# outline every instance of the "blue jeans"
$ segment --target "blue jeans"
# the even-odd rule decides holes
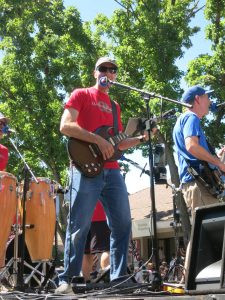
[[[111,231],[110,240],[110,276],[111,280],[115,279],[126,274],[127,268],[127,260],[129,240],[131,229],[131,219],[128,195],[125,183],[119,169],[104,169],[99,175],[93,178],[89,178],[82,175],[76,170],[74,173],[72,182],[73,184],[71,210],[71,219],[68,215],[68,220],[65,245],[64,254],[64,272],[59,275],[59,280],[60,284],[64,282],[69,282],[73,276],[79,276],[82,266],[82,262],[86,239],[90,227],[93,212],[98,200],[102,202],[106,214],[109,227]]]

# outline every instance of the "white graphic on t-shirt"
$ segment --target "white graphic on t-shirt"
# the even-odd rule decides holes
[[[103,101],[98,101],[98,103],[93,103],[93,105],[98,106],[98,107],[100,110],[100,111],[108,113],[112,113],[112,109],[108,104]]]

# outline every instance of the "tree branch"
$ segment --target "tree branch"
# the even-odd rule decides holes
[[[198,0],[190,11],[190,14],[186,17],[190,18],[194,16],[201,10],[206,6],[204,5],[199,8],[197,8],[199,3],[199,2]]]

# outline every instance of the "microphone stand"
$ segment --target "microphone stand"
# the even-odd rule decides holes
[[[26,219],[26,198],[27,192],[29,189],[29,180],[28,171],[32,177],[37,184],[39,183],[37,179],[21,154],[14,142],[10,137],[9,139],[10,141],[16,151],[23,162],[24,164],[24,183],[23,187],[22,208],[22,231],[21,252],[20,268],[19,270],[17,280],[17,288],[22,291],[24,291],[25,290],[23,274],[24,274],[24,269],[25,249],[25,239]],[[17,247],[18,245],[18,235],[17,237]],[[16,263],[16,271],[17,269],[17,261]]]
[[[144,169],[146,168],[147,162],[143,168],[137,163],[132,160],[127,158],[123,155],[120,159],[122,161],[126,161],[133,165],[137,168],[141,170],[141,172],[140,177],[141,177],[143,173],[149,175],[150,177],[150,174],[149,170]]]
[[[152,225],[153,229],[152,250],[152,254],[155,259],[155,266],[156,271],[153,272],[152,289],[156,291],[160,290],[161,282],[161,277],[159,272],[159,260],[158,249],[157,228],[156,215],[155,198],[154,179],[153,156],[151,138],[151,128],[150,111],[149,102],[151,98],[159,98],[165,100],[191,108],[193,106],[186,103],[182,103],[178,101],[165,97],[158,95],[153,92],[149,92],[145,91],[126,85],[116,82],[110,81],[108,78],[108,83],[113,85],[131,90],[135,91],[141,94],[145,102],[146,106],[146,112],[147,116],[146,129],[148,133],[148,155],[149,163],[150,171],[149,169],[150,179],[150,193],[151,205]]]
[[[116,86],[124,88],[135,91],[139,93],[143,96],[144,100],[150,100],[150,98],[157,98],[165,100],[190,108],[193,106],[189,104],[188,103],[184,103],[170,98],[165,97],[161,95],[159,95],[153,92],[149,92],[141,90],[142,89],[137,89],[137,88],[126,85],[116,82],[110,81],[112,80],[107,79],[109,84],[112,84]],[[147,99],[144,98],[147,97]]]

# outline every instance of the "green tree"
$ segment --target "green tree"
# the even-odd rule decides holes
[[[191,28],[190,23],[200,8],[197,1],[183,0],[185,1],[157,0],[150,1],[144,0],[139,1],[133,0],[115,1],[122,7],[115,12],[110,19],[100,14],[95,20],[96,29],[99,35],[104,34],[109,39],[111,50],[115,55],[120,67],[118,81],[137,88],[165,96],[174,99],[179,99],[182,93],[180,86],[180,81],[183,74],[176,65],[176,60],[183,56],[185,49],[189,49],[192,46],[190,37],[196,33],[199,29],[198,27]],[[141,116],[145,118],[146,104],[142,97],[135,92],[129,92],[115,88],[115,95],[122,108],[125,123],[130,116]],[[179,186],[179,181],[178,174],[173,155],[172,129],[174,124],[174,120],[170,120],[162,123],[160,127],[159,141],[165,143],[168,164],[169,164],[172,182]],[[153,97],[147,102],[153,115],[159,115],[161,108],[165,111],[175,106],[171,102],[163,101]],[[143,153],[147,154],[147,149],[143,148]],[[181,111],[181,106],[176,106]]]
[[[192,28],[188,25],[198,10],[195,2],[190,0],[182,1],[160,1],[156,0],[150,1],[120,0],[122,1],[115,1],[121,5],[121,9],[116,10],[110,19],[100,14],[95,20],[96,32],[100,35],[106,35],[109,40],[111,50],[121,67],[119,73],[118,80],[128,85],[141,89],[160,94],[173,99],[178,99],[182,92],[180,88],[180,81],[183,74],[176,65],[176,60],[184,55],[184,48],[188,48],[192,45],[190,37],[200,29],[196,27]],[[121,105],[123,112],[124,124],[132,116],[144,116],[145,109],[146,105],[142,97],[137,93],[115,88],[114,93]],[[161,125],[162,139],[167,145],[172,152],[171,133],[171,127],[174,122],[168,122]],[[158,115],[161,109],[161,104],[159,99],[151,98],[149,104],[152,113]],[[169,102],[163,101],[162,107],[165,111],[175,106]],[[172,171],[171,174],[177,174]]]
[[[17,134],[13,139],[34,173],[38,177],[48,177],[61,184],[65,183],[65,172],[69,162],[66,147],[66,140],[59,131],[59,125],[66,93],[70,93],[74,87],[81,87],[91,83],[93,67],[102,45],[98,37],[92,37],[89,24],[83,24],[78,11],[72,7],[65,9],[61,0],[39,0],[35,1],[25,0],[0,0],[0,34],[1,38],[0,49],[3,53],[3,58],[0,65],[0,110],[10,117],[12,128],[16,128]],[[10,143],[8,143],[10,150],[10,157],[8,171],[17,176],[20,181],[23,177],[23,163]],[[65,226],[67,211],[61,205],[60,216],[61,224]],[[62,238],[64,228],[59,227]]]
[[[205,16],[209,23],[206,28],[206,38],[211,41],[212,48],[210,54],[203,54],[198,57],[189,63],[189,69],[186,78],[189,85],[198,84],[214,89],[214,97],[218,104],[219,103],[224,102],[225,96],[225,6],[224,1],[218,0],[207,0],[205,12]],[[216,114],[205,120],[205,129],[212,145],[215,147],[219,147],[224,144],[225,130],[224,118],[225,112],[225,107],[221,107]]]
[[[0,67],[0,109],[11,118],[11,123],[18,133],[15,139],[26,159],[36,175],[50,177],[60,183],[65,183],[65,168],[68,164],[66,149],[66,140],[59,132],[59,124],[66,93],[70,93],[73,88],[93,84],[91,73],[97,57],[109,53],[113,53],[117,60],[120,67],[118,81],[142,89],[164,95],[170,98],[179,99],[182,92],[180,88],[180,80],[183,75],[176,66],[176,59],[180,58],[191,45],[190,37],[198,31],[198,27],[190,28],[190,21],[199,10],[198,1],[155,0],[151,1],[143,0],[127,0],[115,1],[122,7],[115,11],[111,19],[100,14],[94,21],[94,29],[87,23],[82,23],[79,12],[74,8],[65,9],[61,0],[38,0],[34,1],[26,0],[0,0],[1,13],[0,18],[1,23],[0,32],[1,39],[0,48],[4,54]],[[138,93],[120,89],[113,87],[112,95],[121,105],[123,112],[123,120],[125,125],[130,116],[145,116],[145,108],[148,104],[152,113],[158,115],[161,109],[160,99],[152,98],[146,103]],[[174,121],[170,120],[161,124],[159,138],[166,145],[167,155],[173,181],[177,186],[178,178],[173,156],[171,132]],[[18,176],[23,164],[12,148],[10,160],[9,171]],[[61,205],[60,220],[62,225],[66,225],[66,211]],[[164,101],[162,107],[164,112],[175,105]],[[143,148],[144,154],[148,150]],[[62,228],[59,229],[62,237]]]

